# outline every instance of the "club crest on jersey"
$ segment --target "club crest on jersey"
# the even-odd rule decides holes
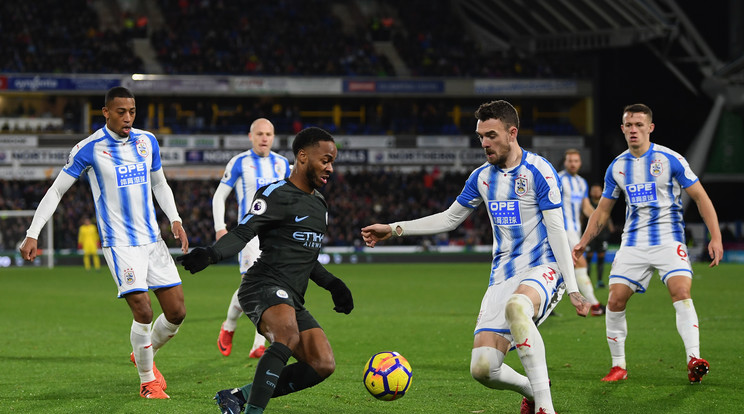
[[[655,160],[651,163],[650,168],[650,172],[652,176],[657,177],[661,175],[663,171],[663,165],[661,161],[659,160]]]
[[[255,199],[251,206],[250,213],[254,215],[260,215],[264,213],[267,209],[267,204],[265,200],[261,199]]]
[[[149,151],[146,140],[144,139],[138,139],[136,145],[137,151],[140,156],[145,157],[148,155]]]
[[[282,164],[278,163],[274,164],[274,170],[276,174],[280,176],[283,175],[283,171],[284,169]]]
[[[527,193],[527,192],[529,188],[529,182],[528,180],[525,176],[521,175],[519,177],[515,179],[515,185],[514,190],[516,194],[516,195],[521,196]]]
[[[134,271],[132,268],[128,268],[124,270],[122,275],[125,283],[128,285],[132,285],[135,281],[135,276]]]
[[[276,295],[280,298],[286,299],[289,297],[288,293],[284,290],[282,289],[280,289],[276,291]]]

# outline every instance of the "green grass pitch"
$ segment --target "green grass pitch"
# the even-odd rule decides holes
[[[253,327],[247,318],[240,319],[232,356],[224,357],[217,351],[216,338],[231,295],[239,282],[236,266],[214,266],[196,275],[182,273],[188,315],[178,335],[158,353],[156,360],[168,383],[169,400],[144,400],[138,396],[138,375],[129,360],[131,315],[124,301],[118,299],[108,270],[87,273],[80,267],[0,269],[0,413],[135,413],[218,413],[212,398],[217,390],[250,383],[257,360],[246,358],[253,338]],[[328,265],[329,270],[345,280],[355,296],[355,310],[349,315],[335,314],[329,293],[311,284],[306,304],[325,329],[336,354],[337,372],[319,386],[270,401],[267,413],[518,413],[521,396],[511,392],[486,389],[468,375],[472,333],[481,298],[487,285],[488,263],[460,264],[382,264]],[[696,263],[693,296],[700,321],[702,354],[711,364],[711,372],[700,385],[692,386],[687,382],[684,350],[676,329],[674,311],[666,290],[656,277],[647,293],[633,296],[628,309],[629,336],[627,341],[628,381],[608,384],[598,381],[610,369],[603,317],[578,318],[565,297],[557,309],[559,316],[549,318],[540,328],[547,347],[554,405],[559,413],[736,413],[744,403],[744,362],[741,349],[744,338],[740,281],[744,280],[744,265],[725,264],[713,269]],[[404,398],[391,402],[377,401],[367,393],[361,382],[363,365],[373,353],[390,349],[402,353],[413,366],[413,384]],[[507,356],[506,363],[524,372],[514,351]],[[607,289],[595,292],[602,301],[606,300]],[[159,310],[152,294],[156,315]]]

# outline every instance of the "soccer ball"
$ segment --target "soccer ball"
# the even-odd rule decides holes
[[[363,382],[369,393],[379,400],[390,401],[403,397],[406,393],[410,386],[412,378],[412,369],[409,363],[403,356],[396,352],[387,351],[378,353],[372,356],[366,364],[364,371]]]

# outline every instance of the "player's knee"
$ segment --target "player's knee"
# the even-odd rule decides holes
[[[310,364],[317,373],[321,378],[327,378],[335,372],[336,365],[335,360],[332,355],[318,358]]]
[[[471,356],[470,373],[475,380],[481,383],[486,384],[491,378],[493,373],[497,373],[500,369],[502,361],[501,362],[497,356],[496,348],[486,347],[479,347],[473,349]]]
[[[169,322],[175,325],[181,325],[185,319],[186,314],[185,309],[184,307],[182,310],[168,314],[165,315],[166,319]]]

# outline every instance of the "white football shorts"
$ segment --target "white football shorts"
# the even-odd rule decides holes
[[[542,265],[530,269],[521,276],[515,276],[500,283],[489,286],[483,298],[474,333],[476,334],[482,331],[490,331],[501,335],[513,343],[513,339],[505,317],[505,306],[507,301],[516,290],[520,284],[530,286],[538,292],[541,300],[538,314],[534,315],[533,320],[539,326],[547,317],[560,300],[565,289],[562,276],[556,263]]]
[[[692,270],[688,255],[687,245],[680,243],[673,243],[667,245],[647,247],[621,246],[614,258],[609,278],[609,284],[621,283],[629,286],[633,291],[641,293],[645,292],[651,280],[654,270],[658,270],[660,279],[666,286],[669,277],[678,275],[692,277]]]
[[[137,292],[146,292],[150,289],[154,290],[159,288],[176,286],[182,283],[175,263],[164,241],[160,241],[140,246],[108,247],[103,247],[103,253],[118,289],[118,297],[123,297],[126,293]]]
[[[241,251],[238,258],[240,266],[240,271],[241,275],[245,273],[253,264],[258,258],[260,254],[259,243],[259,237],[253,237],[246,245]]]

